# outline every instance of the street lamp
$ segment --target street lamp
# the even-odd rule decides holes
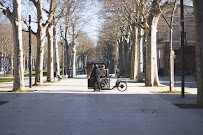
[[[32,85],[32,50],[31,37],[31,15],[29,15],[29,86],[31,89]]]
[[[182,62],[181,67],[181,88],[182,86],[181,97],[184,98],[185,97],[184,84],[184,78],[185,80],[184,75],[184,32],[185,34],[184,29],[184,5],[183,0],[180,0],[180,5],[181,11],[180,9],[181,14],[180,12],[181,16],[181,29],[182,27],[181,36],[181,62],[182,60],[181,64]]]

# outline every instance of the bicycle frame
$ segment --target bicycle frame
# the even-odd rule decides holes
[[[113,89],[118,87],[119,83],[121,80],[119,80],[120,76],[118,76],[115,84],[110,90],[114,90]]]

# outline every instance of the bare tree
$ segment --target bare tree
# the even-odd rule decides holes
[[[64,0],[65,9],[64,14],[64,19],[61,19],[64,21],[60,22],[64,24],[62,26],[61,24],[61,29],[63,29],[66,31],[60,31],[62,32],[61,37],[64,39],[65,43],[64,49],[66,68],[65,67],[65,72],[68,73],[69,78],[71,74],[72,78],[74,76],[76,76],[76,71],[75,67],[76,59],[76,41],[78,34],[79,29],[79,25],[78,24],[81,20],[79,22],[80,17],[80,13],[81,9],[83,6],[85,1],[79,0]],[[70,68],[71,66],[72,68],[72,73],[70,73]],[[72,65],[70,66],[70,62]]]
[[[156,42],[156,36],[158,20],[159,20],[160,16],[164,9],[168,6],[168,2],[167,1],[163,4],[161,0],[153,0],[150,5],[145,5],[149,3],[143,3],[145,4],[139,7],[141,8],[145,7],[147,10],[141,13],[139,25],[140,24],[145,28],[146,36],[147,34],[146,52],[146,69],[145,84],[148,86],[160,85],[158,76],[157,61]],[[140,0],[141,3],[144,1]]]
[[[175,11],[177,6],[177,2],[179,1],[175,0],[175,2],[174,2],[172,11],[170,19],[170,26],[169,24],[170,32],[170,47],[169,52],[170,56],[169,61],[169,66],[170,64],[169,68],[170,72],[169,70],[169,90],[172,91],[174,90],[174,66],[173,62],[174,64],[173,58],[174,54],[173,53],[173,42],[172,44],[173,36],[173,29],[174,19]]]
[[[11,60],[11,64],[12,66],[12,61],[13,63],[11,56],[12,58],[13,52],[13,40],[12,31],[12,27],[9,22],[4,22],[0,23],[0,32],[1,30],[0,37],[0,51],[1,55],[0,55],[2,60],[7,59]],[[5,71],[5,67],[1,67],[1,70],[4,71]],[[13,74],[13,73],[14,72],[10,73]],[[5,19],[7,19],[6,17]]]
[[[143,41],[144,31],[143,29],[138,27],[138,38],[137,45],[138,43],[137,50],[137,58],[138,60],[137,59],[138,64],[137,73],[137,82],[143,82]]]
[[[53,54],[54,56],[53,51],[53,26],[51,23],[48,27],[47,32],[48,46],[48,55],[47,70],[47,82],[53,82],[54,80],[54,76],[53,65],[54,67],[53,63],[54,65],[53,60]]]
[[[92,40],[88,37],[86,33],[81,33],[78,35],[78,39],[77,41],[78,43],[77,48],[77,52],[78,60],[81,60],[82,64],[82,69],[85,74],[85,70],[86,62],[89,60],[95,60],[96,57],[95,52],[94,44]]]
[[[37,51],[36,62],[36,66],[35,71],[36,69],[35,80],[35,84],[39,85],[43,83],[43,59],[44,49],[44,45],[46,34],[46,30],[51,22],[52,22],[53,18],[53,12],[50,13],[47,20],[45,21],[47,22],[43,22],[43,0],[37,0],[39,1],[34,0],[30,0],[34,5],[37,10],[37,20],[38,28],[36,33],[32,32],[37,36]],[[51,4],[53,1],[55,0],[51,0]]]
[[[60,73],[60,71],[59,62],[57,38],[58,38],[57,33],[57,25],[59,21],[63,15],[63,13],[65,9],[64,3],[59,0],[51,0],[50,3],[49,11],[45,10],[50,18],[52,16],[52,21],[49,25],[48,30],[47,28],[48,45],[48,49],[49,53],[48,54],[47,77],[47,81],[53,81],[53,77],[54,73],[52,72],[55,72],[58,76]],[[54,61],[54,57],[55,55],[55,59]],[[55,69],[53,68],[54,66],[55,68]]]
[[[10,7],[6,7],[3,2],[0,2],[0,7],[3,11],[3,13],[10,21],[12,25],[13,29],[14,49],[15,47],[14,53],[15,57],[14,55],[14,79],[13,90],[23,90],[24,88],[24,80],[23,55],[22,35],[22,29],[21,12],[21,0],[13,0],[13,12],[8,8]]]
[[[110,2],[108,1],[103,1],[103,4],[105,8],[105,12],[104,10],[105,15],[104,16],[108,19],[114,20],[112,22],[119,31],[117,31],[118,34],[116,38],[114,39],[118,41],[119,59],[119,74],[122,75],[129,76],[130,72],[130,61],[129,63],[130,57],[130,43],[131,31],[130,27],[131,23],[129,18],[125,16],[123,10],[126,8],[122,5],[126,2],[122,1],[123,2],[115,0]]]
[[[66,10],[64,12],[64,21],[60,22],[60,25],[61,37],[64,41],[64,47],[63,52],[64,50],[63,54],[64,54],[63,60],[64,58],[64,64],[67,66],[63,65],[63,67],[66,67],[63,71],[64,74],[68,74],[69,78],[70,76],[70,57],[71,55],[69,53],[70,44],[69,37],[69,31],[71,19],[72,14],[75,12],[77,6],[77,2],[74,0],[64,0],[64,5]],[[64,30],[64,31],[62,30],[63,28]],[[64,71],[65,70],[65,73]]]
[[[57,23],[56,22],[54,18],[53,24],[54,22],[54,26],[53,33],[54,39],[55,53],[55,64],[54,62],[55,66],[55,71],[57,75],[60,75],[60,66],[59,57],[59,53],[58,40],[57,41],[58,37],[58,36],[56,32]]]
[[[52,16],[52,21],[47,28],[47,32],[48,44],[48,55],[47,70],[47,81],[50,82],[54,81],[54,68],[53,70],[54,64],[53,58],[54,56],[54,49],[53,51],[54,47],[53,49],[54,45],[54,36],[53,32],[54,28],[53,20],[55,15],[56,9],[56,0],[51,0],[50,6],[49,8],[49,12],[47,12],[50,19]],[[53,17],[52,15],[53,13]]]
[[[162,0],[158,0],[146,1],[142,0],[130,1],[125,1],[113,0],[114,3],[109,6],[108,4],[109,9],[113,10],[117,15],[120,15],[127,20],[128,24],[134,24],[137,28],[141,28],[145,30],[147,37],[146,54],[147,52],[146,63],[146,77],[145,82],[147,86],[152,86],[161,84],[159,82],[157,66],[156,45],[156,34],[158,21],[161,14],[167,6],[169,2],[173,2],[171,0],[162,2]],[[142,64],[140,57],[139,58],[140,61],[137,61],[138,55],[141,53],[139,52],[141,47],[139,49],[138,45],[140,46],[140,43],[136,42],[136,40],[132,40],[137,43],[137,44],[134,48],[134,44],[133,42],[132,54],[132,58],[131,65],[132,63],[131,70],[131,78],[135,78],[136,75],[134,73],[138,72],[138,69],[139,69],[139,72],[142,72],[141,68],[138,68],[136,66]],[[138,42],[143,41],[141,40],[137,40]],[[143,36],[137,36],[140,38]],[[141,74],[139,74],[139,77],[141,77]],[[138,33],[137,34],[133,34],[133,35],[137,35]],[[111,2],[108,3],[112,3],[112,0]],[[127,27],[124,28],[128,28],[128,25]],[[131,29],[135,30],[134,28]],[[137,53],[136,55],[134,54]]]
[[[72,45],[71,43],[72,52],[72,77],[76,77],[76,39],[78,35],[78,33],[76,33],[76,24],[78,20],[77,18],[71,18],[71,24],[72,34],[72,38],[71,36],[72,42],[71,41]]]

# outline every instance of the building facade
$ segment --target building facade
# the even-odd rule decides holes
[[[164,71],[165,75],[168,75],[169,67],[169,60],[170,30],[168,24],[170,24],[170,13],[172,12],[172,8],[169,8],[161,17],[159,21],[157,36],[157,55],[158,69],[162,68]],[[185,72],[189,74],[195,72],[195,67],[196,63],[195,56],[195,29],[194,14],[194,10],[193,6],[185,6],[184,10],[185,12],[185,19],[184,17],[185,25]],[[180,5],[177,5],[176,12],[175,10],[173,29],[172,47],[175,53],[174,66],[175,64],[175,74],[178,75],[181,73],[181,33],[180,12]]]

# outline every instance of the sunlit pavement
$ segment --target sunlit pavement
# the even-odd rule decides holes
[[[45,83],[50,86],[37,86],[30,88],[38,91],[30,93],[0,93],[0,101],[10,101],[0,106],[0,135],[195,135],[202,134],[203,130],[203,109],[181,109],[173,104],[176,103],[185,103],[196,104],[196,88],[189,89],[195,94],[188,94],[185,98],[181,98],[180,94],[159,94],[151,93],[151,91],[159,91],[168,90],[168,87],[144,87],[144,83],[135,83],[132,81],[127,79],[128,89],[124,92],[119,92],[117,89],[99,92],[92,92],[93,90],[87,89],[87,81],[85,76],[78,76],[77,78],[71,79],[64,79],[59,82],[53,83]],[[116,79],[112,77],[111,82],[111,87],[115,83]],[[166,82],[167,78],[162,78],[160,82]],[[27,86],[26,89],[30,89]]]

